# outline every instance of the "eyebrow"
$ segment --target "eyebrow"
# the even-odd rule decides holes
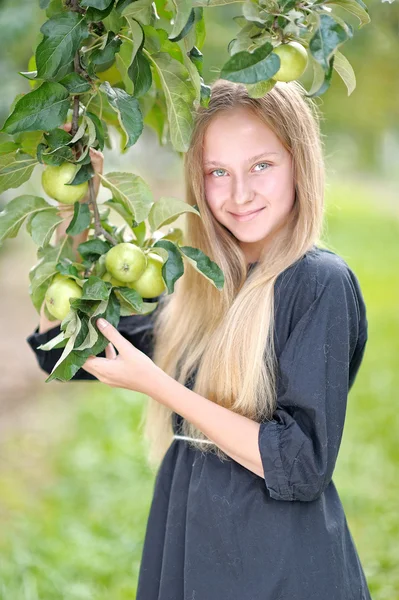
[[[278,152],[273,152],[267,151],[252,157],[248,159],[248,163],[258,160],[260,158],[267,156],[274,156],[272,155],[278,156],[282,153]],[[207,161],[203,164],[206,166],[217,166],[219,165],[225,167],[226,165],[219,161]]]

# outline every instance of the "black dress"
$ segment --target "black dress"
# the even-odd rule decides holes
[[[167,451],[157,473],[147,526],[138,583],[137,600],[371,600],[365,577],[340,499],[332,479],[344,426],[348,392],[354,381],[363,357],[367,336],[366,309],[357,278],[343,259],[330,251],[314,246],[306,255],[280,274],[275,285],[275,346],[279,364],[277,407],[272,420],[260,423],[258,443],[264,471],[264,479],[232,459],[222,462],[214,453],[206,454],[191,448],[185,440],[174,439]],[[122,317],[118,330],[137,347],[151,356],[152,341],[150,316]],[[36,351],[40,366],[49,373],[63,349],[49,352]],[[33,349],[59,333],[59,326],[44,334],[34,333],[26,339]],[[182,417],[173,412],[173,431],[178,435]],[[89,379],[93,377],[81,369],[73,379]],[[185,384],[192,387],[192,379]]]

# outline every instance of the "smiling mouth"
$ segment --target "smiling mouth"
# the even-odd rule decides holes
[[[243,214],[240,214],[230,213],[236,220],[241,221],[246,221],[251,219],[258,215],[265,207],[263,207],[259,209],[258,210]]]
[[[262,208],[254,210],[255,211],[251,211],[244,213],[230,213],[233,214],[235,216],[249,216],[250,214],[254,214],[254,213],[259,211],[262,210],[263,206]]]

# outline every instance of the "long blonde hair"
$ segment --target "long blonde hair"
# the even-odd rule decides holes
[[[192,206],[197,204],[202,218],[187,212],[184,244],[199,248],[221,267],[225,278],[224,288],[220,291],[186,262],[184,275],[176,282],[174,294],[167,296],[154,314],[154,363],[183,385],[195,373],[194,391],[212,401],[258,422],[272,418],[276,405],[276,359],[273,341],[274,319],[274,284],[279,275],[320,241],[323,225],[325,172],[319,110],[314,102],[304,96],[305,89],[296,81],[285,83],[279,82],[263,97],[251,99],[244,85],[220,79],[212,84],[209,106],[197,108],[190,147],[184,157],[184,171],[187,203]],[[291,154],[293,160],[295,187],[294,205],[285,223],[273,237],[273,243],[248,276],[245,256],[235,236],[215,219],[209,208],[205,197],[202,154],[205,130],[217,113],[237,107],[247,107],[275,133],[283,145]],[[148,444],[148,459],[150,466],[157,467],[173,439],[172,410],[149,397],[143,414],[144,438]],[[202,432],[184,418],[180,433],[196,439],[208,439]],[[215,452],[222,461],[226,454],[214,444],[189,441],[191,445],[205,452]]]

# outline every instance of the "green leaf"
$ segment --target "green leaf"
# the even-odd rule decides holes
[[[186,202],[172,197],[162,197],[152,205],[150,212],[148,216],[148,220],[152,233],[162,227],[171,223],[181,216],[184,213],[191,212],[199,216],[201,215],[198,211]]]
[[[88,328],[88,332],[84,340],[80,345],[75,347],[77,351],[86,349],[91,348],[95,345],[98,340],[98,331],[95,327],[93,323],[93,319],[97,319],[106,309],[108,304],[108,296],[107,299],[100,302],[97,307],[93,313],[89,318],[87,322]]]
[[[144,25],[152,25],[152,0],[136,0],[130,4],[123,10],[122,15],[124,17],[131,17],[138,21]]]
[[[2,193],[8,189],[13,188],[17,188],[29,179],[32,173],[34,168],[38,163],[38,161],[30,156],[19,152],[0,155],[0,193]]]
[[[86,230],[89,226],[91,221],[91,213],[88,204],[79,202],[74,202],[74,214],[72,219],[66,231],[67,234],[74,236],[79,234]]]
[[[178,61],[174,59],[166,52],[160,52],[152,55],[147,54],[147,56],[156,68],[160,79],[165,96],[168,114],[168,118],[170,130],[171,141],[176,151],[185,152],[188,150],[193,128],[193,103],[196,97],[196,91],[193,85],[187,68]]]
[[[318,96],[320,96],[328,90],[330,86],[335,58],[334,53],[329,60],[329,66],[326,72],[323,71],[324,79],[323,79],[320,87],[313,92],[309,92],[306,96],[312,98]]]
[[[56,207],[53,207],[49,210],[44,210],[36,213],[29,221],[29,232],[34,242],[40,247],[50,244],[52,236],[58,225],[63,222],[63,217],[58,216]]]
[[[95,22],[101,21],[107,17],[109,15],[113,8],[113,0],[111,0],[111,2],[107,8],[100,10],[96,8],[93,7],[89,7],[86,12],[86,20],[90,22],[90,21]]]
[[[44,137],[48,146],[50,151],[54,151],[71,142],[72,137],[69,133],[64,130],[60,128],[56,128],[46,133],[44,133]]]
[[[105,136],[104,131],[104,127],[102,122],[98,117],[98,116],[91,112],[87,111],[86,112],[86,118],[92,120],[94,124],[95,128],[95,133],[98,144],[99,150],[103,150],[104,146]]]
[[[330,60],[331,56],[337,47],[346,41],[350,37],[343,27],[327,14],[320,14],[319,19],[319,26],[309,43],[309,49],[314,58],[318,61],[326,72],[330,69]]]
[[[60,83],[68,90],[69,94],[75,95],[84,93],[90,90],[91,86],[89,82],[83,77],[77,73],[74,72],[67,75],[61,79]]]
[[[129,95],[133,95],[133,84],[128,74],[128,70],[132,62],[143,39],[143,34],[142,29],[139,23],[133,19],[128,20],[134,42],[124,39],[119,52],[115,55],[116,66],[121,74],[121,78],[125,86],[125,90]]]
[[[335,58],[333,67],[337,72],[345,84],[347,88],[348,92],[348,96],[353,92],[356,86],[356,77],[353,69],[350,63],[346,57],[340,52],[337,49],[334,54]]]
[[[31,92],[26,94],[17,101],[14,110],[8,118],[0,131],[11,134],[23,131],[35,131],[37,130],[48,131],[62,125],[66,120],[70,102],[69,94],[66,88],[62,84],[51,82],[44,82],[41,86]]]
[[[90,276],[83,286],[83,292],[81,300],[108,300],[112,287],[109,282],[104,281],[100,278],[91,274]]]
[[[96,73],[103,71],[109,68],[114,62],[116,53],[118,53],[123,40],[112,31],[108,31],[105,46],[102,48],[97,48],[91,52],[90,57],[90,63],[95,65]]]
[[[112,193],[114,199],[124,205],[127,211],[134,215],[134,219],[139,223],[143,221],[147,218],[153,203],[153,196],[151,190],[146,182],[141,177],[131,173],[117,172],[110,172],[105,175],[99,174],[103,186],[109,189]]]
[[[137,226],[132,228],[132,230],[140,247],[143,246],[145,240],[146,234],[146,225],[145,221],[140,222]]]
[[[224,283],[224,276],[223,272],[217,264],[208,257],[199,249],[188,246],[180,246],[179,250],[182,254],[196,270],[209,280],[217,289],[223,289]],[[161,240],[157,244],[163,242]]]
[[[266,42],[263,46],[261,46],[252,52],[242,51],[235,53],[225,64],[221,69],[220,77],[234,82],[239,82],[247,84],[252,84],[269,79],[280,69],[280,60],[279,56],[272,52],[273,46],[270,42]]]
[[[98,10],[104,10],[109,7],[109,5],[114,1],[112,0],[81,0],[80,5],[83,7],[92,7]]]
[[[21,150],[27,154],[28,154],[36,159],[37,151],[38,144],[43,141],[43,131],[25,131],[14,135],[14,139],[16,143],[20,145]]]
[[[125,150],[134,145],[142,133],[143,127],[143,118],[138,100],[128,94],[123,90],[119,88],[114,88],[106,81],[100,85],[100,89],[104,90],[111,106],[117,114],[120,125],[125,133],[127,138],[124,148]]]
[[[253,84],[245,84],[250,97],[255,98],[263,97],[267,93],[273,88],[276,83],[276,81],[272,79],[268,79],[270,80],[263,81]]]
[[[65,342],[66,338],[65,337],[65,332],[61,331],[56,337],[50,340],[46,343],[41,345],[37,348],[46,351],[52,350],[54,348],[65,347],[66,343],[61,345],[61,342]]]
[[[19,145],[17,143],[10,141],[6,141],[8,142],[0,143],[0,156],[1,156],[12,153],[19,149]]]
[[[175,38],[185,29],[187,34],[194,22],[194,11],[192,7],[192,0],[171,0],[175,10],[175,15],[173,21],[173,25],[172,30],[168,38],[173,41],[179,41]],[[186,28],[187,24],[189,28],[187,30]]]
[[[133,93],[136,98],[143,95],[148,91],[152,84],[152,74],[149,62],[143,53],[139,50],[133,60],[133,61],[128,70],[128,74],[134,86]]]
[[[143,306],[143,300],[139,293],[135,290],[131,288],[125,287],[118,287],[115,291],[117,297],[123,299],[125,306],[129,308],[132,311],[139,313],[141,313]]]
[[[15,238],[17,235],[25,219],[32,218],[38,213],[44,211],[50,211],[54,212],[55,208],[47,203],[44,199],[36,196],[28,195],[22,195],[13,199],[7,203],[4,209],[0,214],[0,244],[7,238]]]
[[[62,258],[56,265],[58,272],[70,278],[73,278],[82,288],[84,283],[79,274],[79,271],[85,270],[84,266],[80,263],[74,262],[67,258]]]
[[[78,253],[82,256],[82,258],[90,262],[93,262],[97,260],[99,256],[106,253],[112,246],[111,242],[101,240],[100,238],[94,238],[89,240],[78,245],[77,249]]]
[[[371,21],[368,11],[367,5],[360,0],[326,0],[323,5],[333,4],[342,8],[354,15],[358,18],[360,22],[359,29]]]
[[[162,267],[162,276],[168,289],[168,294],[173,294],[176,281],[184,274],[184,264],[178,247],[172,241],[161,239],[153,244],[152,248],[156,249],[157,248],[165,249],[168,253],[168,258],[164,263]]]
[[[44,79],[50,81],[58,81],[73,70],[73,60],[76,52],[80,47],[82,43],[89,35],[87,23],[84,17],[76,12],[69,11],[67,12],[58,14],[44,23],[40,29],[44,36],[36,50],[35,56],[37,68],[37,78]]]

